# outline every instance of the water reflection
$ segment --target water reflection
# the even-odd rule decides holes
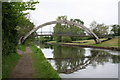
[[[120,56],[116,55],[113,55],[108,52],[107,52],[103,50],[98,50],[92,49],[90,50],[90,54],[89,56],[85,56],[86,52],[84,48],[73,47],[59,46],[55,46],[53,47],[54,49],[54,56],[56,68],[59,73],[69,74],[74,72],[78,70],[84,69],[89,65],[93,66],[95,69],[97,65],[103,65],[108,62],[115,63],[120,63]]]
[[[115,63],[120,63],[120,56],[116,55],[113,55],[108,52],[107,52],[103,50],[96,50],[92,49],[91,52],[91,56],[90,57],[95,59],[91,61],[92,66],[94,67],[98,65],[98,64],[103,65],[108,62]]]
[[[98,66],[96,65],[104,65],[109,62],[109,63],[113,64],[117,64],[120,63],[120,55],[115,54],[115,51],[112,55],[111,52],[112,51],[101,49],[94,49],[92,48],[88,49],[77,47],[73,47],[59,46],[55,46],[54,44],[54,46],[43,44],[38,44],[38,43],[35,45],[40,46],[41,49],[52,49],[52,52],[55,66],[54,66],[56,70],[60,73],[68,74],[76,72],[76,71],[85,69],[89,66],[91,66],[95,68]],[[47,53],[50,54],[50,52]]]
[[[59,73],[67,73],[67,74],[71,73],[75,71],[77,71],[78,67],[78,66],[82,65],[85,58],[82,58],[86,56],[84,56],[85,52],[85,49],[79,48],[74,48],[70,47],[68,48],[64,46],[54,46],[54,53],[53,51],[54,55],[56,68]],[[82,66],[81,68],[83,68]]]

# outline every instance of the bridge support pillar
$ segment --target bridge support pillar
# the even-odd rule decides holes
[[[24,39],[23,35],[22,37],[20,37],[18,44],[23,44],[24,42],[23,37]]]
[[[100,39],[98,39],[94,38],[95,43],[97,44],[101,43]]]

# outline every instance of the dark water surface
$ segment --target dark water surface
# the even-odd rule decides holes
[[[118,51],[115,51],[103,49],[87,48],[74,47],[66,46],[49,45],[45,44],[37,43],[36,45],[41,49],[45,56],[51,64],[56,71],[59,72],[60,77],[65,78],[118,78],[118,65],[120,62],[120,54],[119,56]]]

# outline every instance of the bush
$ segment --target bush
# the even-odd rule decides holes
[[[94,39],[92,37],[79,37],[79,40],[87,40]]]
[[[61,36],[55,36],[54,38],[57,42],[61,42]]]
[[[62,42],[72,42],[71,38],[68,36],[62,36]]]
[[[18,44],[17,47],[17,49],[24,51],[26,51],[26,46],[21,44]]]

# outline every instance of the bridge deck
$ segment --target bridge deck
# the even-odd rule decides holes
[[[68,36],[81,37],[92,37],[88,35],[78,35],[66,34],[38,34],[34,36],[56,36],[54,35],[59,36]],[[105,36],[97,36],[100,38],[108,38],[112,36],[107,35],[103,35]]]

